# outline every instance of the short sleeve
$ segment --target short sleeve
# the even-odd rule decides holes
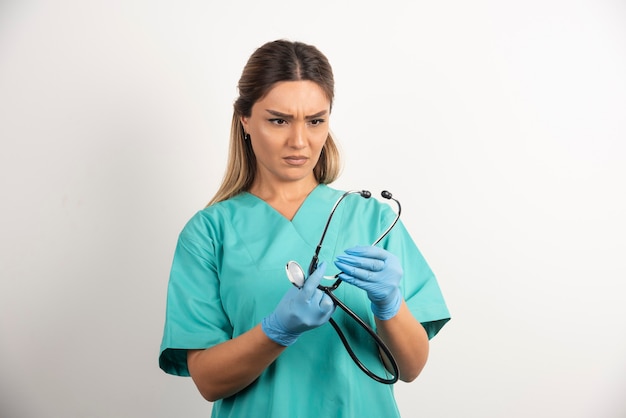
[[[165,324],[159,359],[159,367],[167,373],[182,376],[189,376],[186,357],[188,349],[204,349],[229,339],[232,335],[232,326],[222,306],[220,295],[220,284],[215,261],[215,249],[209,228],[205,223],[202,217],[198,214],[191,219],[180,234],[173,259],[168,286]]]
[[[407,305],[414,316],[424,327],[431,340],[450,319],[450,314],[436,277],[406,229],[402,223],[398,222],[386,246],[388,251],[399,257],[402,263],[404,273],[401,285],[401,289]]]

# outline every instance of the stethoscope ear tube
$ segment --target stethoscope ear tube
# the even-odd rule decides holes
[[[391,230],[395,226],[399,219],[401,214],[401,205],[399,201],[393,197],[391,193],[385,190],[381,194],[382,197],[389,200],[393,200],[397,206],[397,210],[396,215],[392,223],[388,227],[377,239],[372,245],[373,246],[377,245]]]
[[[344,198],[351,194],[357,193],[366,199],[371,197],[371,192],[367,190],[351,190],[345,192],[334,204],[331,210],[328,218],[322,233],[319,243],[317,246],[313,257],[308,270],[309,275],[313,273],[317,267],[318,257],[326,234],[331,221],[334,215],[335,211]]]

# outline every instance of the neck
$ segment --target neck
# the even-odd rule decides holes
[[[285,202],[300,201],[304,199],[319,183],[312,177],[310,178],[292,182],[277,183],[261,182],[255,182],[250,188],[249,192],[267,202],[276,200]]]
[[[269,185],[255,184],[250,188],[249,192],[263,200],[289,220],[293,219],[296,213],[308,195],[319,185],[314,179],[313,181],[303,181],[279,185],[275,184]]]

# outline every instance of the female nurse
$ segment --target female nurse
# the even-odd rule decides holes
[[[191,377],[203,397],[213,403],[212,417],[399,417],[392,386],[375,381],[355,365],[328,321],[331,317],[341,327],[358,357],[378,374],[389,373],[376,343],[317,286],[327,280],[322,277],[338,274],[344,283],[334,294],[374,328],[396,359],[400,380],[410,382],[420,374],[427,360],[430,340],[449,319],[449,314],[435,277],[401,221],[377,246],[370,246],[395,217],[389,205],[356,195],[348,196],[336,210],[319,255],[320,263],[299,289],[286,280],[285,264],[292,260],[308,267],[334,203],[344,193],[327,186],[339,176],[340,156],[329,125],[334,95],[333,71],[327,59],[316,47],[302,43],[279,40],[264,44],[251,55],[238,82],[239,96],[234,105],[228,166],[221,186],[207,207],[197,212],[181,230],[173,260],[168,288],[165,327],[158,363],[166,373]]]

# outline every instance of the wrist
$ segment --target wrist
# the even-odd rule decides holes
[[[293,333],[285,330],[281,325],[276,319],[273,314],[264,318],[261,323],[261,327],[264,333],[273,341],[280,345],[285,346],[290,346],[297,340],[301,333]]]
[[[372,302],[371,307],[373,313],[375,317],[381,320],[387,320],[392,318],[396,315],[400,308],[402,301],[402,296],[398,287],[393,292],[382,301]]]

